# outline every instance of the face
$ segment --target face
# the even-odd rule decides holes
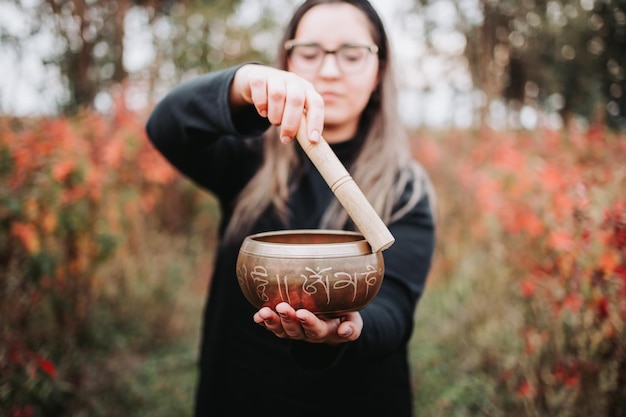
[[[367,53],[367,58],[357,72],[344,73],[341,68],[348,65],[353,56],[347,51],[342,58],[347,65],[339,67],[337,55],[327,53],[322,59],[321,65],[317,71],[302,71],[289,58],[288,70],[295,73],[312,82],[318,92],[322,95],[325,105],[325,118],[324,137],[330,144],[350,139],[356,133],[360,116],[378,82],[378,59],[375,53]],[[349,4],[324,4],[313,7],[301,18],[293,41],[300,44],[317,44],[325,50],[334,51],[345,45],[375,45],[370,32],[370,24],[365,14],[357,8]]]

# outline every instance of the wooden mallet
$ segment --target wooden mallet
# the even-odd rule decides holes
[[[394,243],[395,239],[389,230],[331,148],[327,142],[322,138],[316,144],[309,141],[306,129],[306,119],[303,115],[296,138],[302,148],[320,173],[348,214],[370,245],[373,251],[377,252],[386,249]]]

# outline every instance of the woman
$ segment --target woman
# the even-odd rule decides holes
[[[378,14],[366,0],[308,0],[297,9],[281,42],[277,69],[251,63],[199,77],[178,86],[155,107],[146,127],[151,141],[175,167],[218,198],[222,212],[219,247],[202,329],[200,376],[196,398],[195,416],[271,415],[276,416],[408,416],[412,415],[411,385],[407,349],[417,303],[423,291],[434,247],[433,199],[427,175],[412,158],[396,109],[396,93],[387,37]],[[243,296],[236,279],[235,265],[239,247],[245,235],[279,229],[355,229],[322,177],[293,140],[305,112],[309,140],[316,143],[322,134],[394,235],[395,243],[384,251],[385,275],[380,293],[365,309],[334,319],[318,318],[308,310],[295,310],[285,303],[255,311]]]

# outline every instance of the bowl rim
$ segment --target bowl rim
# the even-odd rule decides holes
[[[359,232],[329,229],[292,229],[288,230],[270,231],[253,234],[245,237],[240,249],[240,253],[257,256],[284,258],[331,258],[351,256],[361,256],[373,253],[372,248],[363,235]],[[285,243],[264,241],[263,238],[270,236],[280,236],[299,235],[328,235],[353,237],[357,239],[342,242],[320,243]],[[258,252],[262,251],[262,255]]]

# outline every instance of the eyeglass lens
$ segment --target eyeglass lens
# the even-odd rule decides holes
[[[300,70],[310,72],[315,72],[320,70],[326,55],[331,54],[335,56],[338,67],[344,73],[354,73],[360,71],[365,64],[370,53],[369,47],[365,46],[345,45],[334,51],[330,51],[324,50],[321,46],[312,44],[313,45],[293,45],[291,51],[290,57],[293,65]]]

